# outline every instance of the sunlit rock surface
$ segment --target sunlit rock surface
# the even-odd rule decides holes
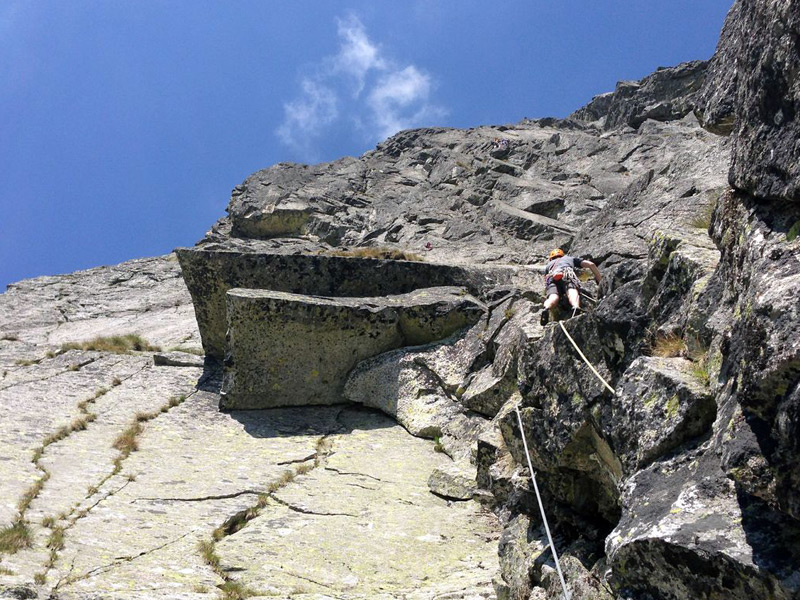
[[[234,188],[227,213],[194,248],[178,250],[181,271],[173,257],[140,260],[77,274],[19,282],[0,297],[0,491],[0,591],[10,597],[133,598],[273,597],[292,598],[545,599],[559,596],[561,588],[525,455],[523,434],[572,599],[635,600],[702,598],[796,600],[800,595],[798,468],[800,221],[796,200],[796,1],[747,0],[733,5],[713,60],[665,68],[638,82],[624,82],[564,120],[546,119],[466,130],[435,128],[400,132],[363,156],[314,166],[281,164],[259,171]],[[422,318],[412,334],[360,355],[360,348],[330,342],[322,328],[278,326],[302,309],[343,311],[328,333],[341,338],[364,330],[362,316],[386,311],[395,297],[442,285],[464,288],[445,304],[479,309],[452,329]],[[329,405],[256,411],[219,410],[222,379],[268,401],[270,372],[300,397],[309,394],[301,375],[266,350],[292,346],[287,357],[308,374],[306,360],[330,360],[341,366],[334,386],[323,387]],[[540,322],[543,259],[553,245],[597,263],[604,278],[583,283],[582,311],[573,317],[563,310]],[[151,343],[118,355],[82,344],[97,336],[137,333]]]

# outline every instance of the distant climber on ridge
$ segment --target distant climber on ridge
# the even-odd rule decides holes
[[[592,261],[577,257],[568,256],[564,254],[563,250],[556,248],[549,253],[549,260],[545,268],[545,294],[544,309],[541,316],[541,324],[545,325],[549,320],[551,310],[556,307],[561,297],[565,294],[573,311],[573,316],[580,308],[580,282],[574,269],[587,268],[591,270],[599,286],[602,276],[598,268]]]

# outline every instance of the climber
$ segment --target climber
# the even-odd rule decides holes
[[[545,325],[549,320],[551,312],[557,305],[562,295],[566,294],[567,299],[573,310],[573,317],[580,308],[580,284],[575,268],[589,268],[599,286],[602,279],[602,276],[598,268],[592,261],[577,257],[566,256],[562,249],[553,249],[548,256],[549,260],[545,268],[545,294],[544,309],[541,316],[541,324]]]

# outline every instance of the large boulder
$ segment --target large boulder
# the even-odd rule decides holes
[[[224,409],[261,408],[315,404],[335,404],[343,401],[343,391],[347,375],[359,361],[402,346],[419,345],[446,338],[456,331],[476,322],[483,313],[482,305],[460,288],[429,288],[403,295],[374,298],[331,298],[299,295],[282,292],[233,288],[227,295],[228,335],[229,350],[225,360],[225,373],[220,403]]]
[[[618,386],[618,393],[612,400],[611,419],[604,423],[627,476],[632,475],[656,459],[705,434],[709,433],[716,417],[716,405],[710,391],[703,381],[693,373],[694,363],[681,358],[640,357],[628,368]]]
[[[737,494],[734,483],[724,476],[715,453],[706,446],[701,449],[649,467],[639,472],[624,485],[622,497],[623,512],[621,521],[607,539],[606,551],[613,586],[622,599],[663,598],[674,600],[686,598],[724,598],[734,600],[750,600],[755,598],[794,599],[800,595],[800,528],[796,522],[773,510],[765,503],[745,494]]]
[[[463,412],[454,395],[455,388],[448,385],[437,372],[431,369],[423,360],[433,353],[445,351],[451,344],[446,344],[433,349],[421,349],[403,348],[387,352],[362,361],[349,373],[344,388],[344,397],[351,402],[377,409],[394,418],[413,435],[432,439],[441,436],[444,428]]]
[[[310,252],[306,245],[301,247],[308,253],[300,254],[293,253],[297,248],[283,240],[283,246],[266,246],[267,242],[256,240],[242,245],[230,241],[225,244],[210,242],[194,247],[176,250],[186,284],[190,291],[205,351],[208,356],[221,360],[226,352],[226,293],[233,288],[258,289],[325,297],[372,297],[403,294],[422,288],[442,286],[464,286],[477,297],[498,284],[517,284],[527,288],[533,272],[525,267],[508,265],[464,267],[420,261],[365,258],[353,253],[343,256]]]

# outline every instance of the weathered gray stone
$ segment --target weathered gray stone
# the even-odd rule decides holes
[[[159,366],[190,367],[198,367],[202,368],[204,364],[204,357],[195,354],[183,352],[170,352],[166,353],[155,353],[153,356],[154,365]]]
[[[615,596],[602,579],[603,573],[586,567],[578,558],[566,553],[560,561],[560,565],[571,600],[615,600]],[[542,565],[540,576],[531,596],[531,600],[544,600],[563,597],[563,590],[560,579],[555,568]]]
[[[441,286],[464,286],[477,295],[494,285],[529,279],[525,269],[511,266],[466,268],[432,263],[309,254],[291,254],[291,247],[281,249],[269,248],[222,250],[212,244],[208,247],[176,250],[193,302],[206,354],[221,360],[226,352],[225,334],[227,329],[226,295],[232,288],[261,289],[313,296],[336,297],[373,297],[408,293],[421,288]]]
[[[613,442],[614,449],[624,468],[624,475],[628,476],[645,467],[654,460],[690,441],[710,432],[716,416],[716,405],[711,392],[704,382],[692,373],[693,365],[690,361],[680,358],[640,357],[630,366],[617,386],[617,395],[612,399],[611,418],[605,425],[607,435]]]
[[[463,411],[447,389],[438,374],[420,362],[419,357],[431,352],[402,349],[385,353],[359,363],[350,373],[344,387],[344,397],[350,401],[380,410],[385,414],[394,418],[413,435],[430,439],[441,436],[444,427]]]
[[[702,450],[645,469],[629,480],[623,491],[623,518],[607,539],[606,548],[614,588],[621,598],[653,597],[680,598],[702,596],[738,599],[761,598],[792,599],[800,592],[800,572],[799,566],[800,530],[796,522],[770,509],[763,502],[735,492],[734,483],[723,475],[714,451]]]
[[[398,347],[423,344],[442,339],[477,321],[483,313],[481,305],[459,288],[428,288],[403,295],[380,298],[324,298],[261,290],[232,289],[228,293],[228,325],[230,350],[227,358],[220,406],[228,409],[341,403],[347,375],[359,361]]]
[[[712,232],[721,250],[720,264],[706,300],[707,325],[719,331],[713,335],[706,362],[716,384],[718,411],[717,441],[727,472],[748,492],[776,504],[796,518],[800,518],[800,463],[794,458],[800,450],[800,324],[800,306],[797,301],[797,290],[800,283],[800,240],[789,235],[794,223],[800,222],[800,210],[786,206],[785,201],[760,202],[741,194],[725,194],[716,212]]]
[[[498,572],[496,555],[499,527],[495,516],[474,502],[449,502],[429,492],[426,483],[429,473],[450,463],[450,458],[432,451],[430,442],[414,439],[384,416],[345,410],[339,418],[344,430],[330,437],[332,447],[324,463],[275,493],[258,517],[248,522],[246,527],[222,540],[216,547],[222,564],[235,581],[263,595],[306,598],[343,597],[355,600],[407,598],[417,600],[448,598],[492,598],[491,580]]]
[[[5,293],[0,294],[0,331],[3,337],[17,338],[13,340],[0,340],[0,356],[3,344],[18,358],[42,358],[48,349],[56,349],[63,343],[87,341],[95,337],[137,333],[148,341],[165,349],[176,346],[199,348],[199,335],[190,299],[175,254],[129,261],[114,266],[100,267],[67,275],[40,277],[11,284]],[[34,356],[20,356],[20,345],[37,344],[39,353]]]
[[[710,62],[709,74],[697,108],[705,127],[721,133],[733,132],[734,140],[730,173],[730,184],[759,198],[781,198],[793,201],[800,201],[800,147],[797,143],[800,133],[800,58],[797,51],[797,39],[800,34],[800,4],[795,0],[738,0],[728,15],[714,56]]]
[[[625,125],[637,128],[647,119],[662,121],[681,119],[694,108],[696,94],[701,89],[706,75],[707,63],[703,61],[692,61],[668,68],[661,68],[639,81],[620,81],[614,91],[595,97],[589,104],[570,115],[570,118],[588,121],[597,121],[603,118],[603,125],[606,130]]]
[[[498,593],[498,598],[504,597],[510,600],[516,598],[528,598],[532,585],[532,572],[535,568],[533,563],[545,552],[546,544],[533,534],[535,530],[529,517],[523,514],[513,516],[504,527],[499,543],[498,553],[502,580],[498,580],[495,586]]]
[[[477,489],[475,481],[475,468],[469,468],[462,463],[452,463],[435,468],[432,472],[428,480],[428,486],[431,492],[448,499],[461,500],[471,500]]]
[[[662,335],[670,335],[677,331],[682,332],[687,327],[691,309],[707,284],[719,261],[719,253],[705,231],[694,231],[666,234],[660,231],[655,232],[651,245],[648,260],[648,273],[643,282],[643,293],[648,302],[648,312]]]
[[[518,393],[518,362],[526,347],[541,337],[544,333],[539,322],[540,307],[525,297],[520,297],[519,291],[513,291],[506,300],[492,307],[491,317],[484,330],[478,333],[486,345],[486,352],[481,362],[474,362],[459,399],[464,406],[485,416],[494,417],[509,399]]]

